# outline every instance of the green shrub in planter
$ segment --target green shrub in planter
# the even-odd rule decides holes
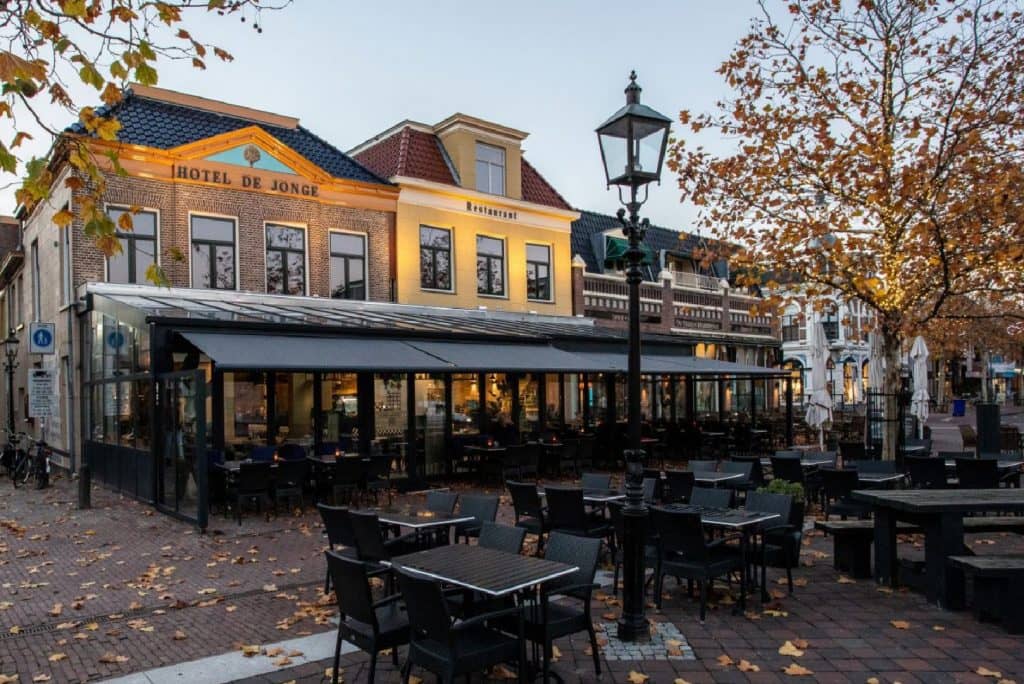
[[[757,489],[758,492],[786,495],[790,496],[794,502],[803,504],[805,501],[804,487],[799,483],[790,482],[779,478],[775,478],[766,485]]]

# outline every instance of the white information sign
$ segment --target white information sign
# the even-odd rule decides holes
[[[56,379],[54,371],[50,369],[30,369],[28,374],[29,418],[48,418],[53,415],[56,395]]]

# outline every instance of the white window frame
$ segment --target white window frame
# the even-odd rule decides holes
[[[310,285],[309,240],[309,232],[307,224],[282,220],[264,220],[262,230],[263,252],[262,250],[264,283],[263,290],[264,294],[279,296],[308,296]],[[304,283],[304,290],[302,295],[290,295],[282,293],[268,293],[267,263],[266,261],[268,248],[267,245],[267,227],[270,225],[301,229],[304,235],[303,241],[304,263],[305,272]]]
[[[331,234],[339,234],[356,236],[361,238],[363,243],[364,285],[364,296],[362,300],[354,299],[349,301],[367,301],[370,299],[369,268],[369,243],[367,234],[356,231],[341,229],[328,229],[328,236],[327,247],[329,264],[328,265],[328,298],[333,298],[330,291],[330,284],[333,278],[332,267],[333,254],[330,238]]]
[[[218,291],[240,291],[240,234],[239,226],[240,222],[238,216],[202,211],[190,211],[188,213],[188,230],[187,269],[190,289],[195,287],[192,277],[192,220],[194,216],[227,220],[232,220],[234,227],[235,267],[234,290],[226,289],[218,289]]]
[[[474,173],[476,176],[476,165],[482,161],[490,167],[498,165],[488,161],[480,159],[479,153],[481,148],[487,148],[500,151],[502,160],[500,167],[502,171],[502,186],[499,191],[495,191],[490,185],[490,172],[488,175],[488,190],[481,189],[479,176],[476,177],[476,191],[499,196],[507,196],[507,191],[508,155],[505,147],[482,141],[476,140],[474,150]]]

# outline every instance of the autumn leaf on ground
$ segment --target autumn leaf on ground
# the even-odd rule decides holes
[[[842,584],[855,584],[857,581],[844,575],[840,575],[838,579],[837,578],[837,583]]]
[[[286,656],[282,656],[272,661],[272,664],[278,667],[284,667],[292,664],[292,660]]]
[[[489,679],[510,680],[517,679],[518,675],[504,665],[499,665],[492,669],[489,675]]]
[[[248,657],[252,657],[259,654],[260,650],[259,645],[243,645],[240,650],[241,650],[243,656]]]
[[[890,623],[895,629],[905,630],[909,629],[910,625],[909,621],[901,620],[891,620]]]
[[[58,662],[67,658],[66,654],[61,652],[57,652],[59,653],[54,653],[49,656],[48,659],[51,662]]]
[[[187,639],[187,635],[184,631],[180,630],[176,630],[174,633],[172,638],[177,641],[183,640]]]
[[[787,656],[798,657],[804,655],[804,651],[799,648],[791,641],[787,640],[778,650],[778,654]]]
[[[691,684],[689,681],[682,678],[676,678],[673,683],[674,684]]]
[[[932,628],[933,631],[940,632],[945,631],[946,627],[939,625],[933,625]]]
[[[628,676],[628,681],[632,684],[644,684],[649,678],[649,676],[631,669]]]
[[[788,612],[786,611],[775,609],[765,609],[762,614],[772,617],[788,617]]]
[[[796,663],[793,663],[783,669],[784,673],[790,676],[808,676],[814,674],[812,671]]]
[[[32,682],[38,684],[48,682],[51,680],[51,676],[45,673],[41,673],[36,675],[32,678]]]
[[[409,680],[409,684],[422,684],[423,681],[422,678],[418,677],[414,675],[410,675]]]
[[[13,675],[0,674],[0,684],[18,684],[19,680],[19,676],[17,674]]]
[[[268,592],[275,592],[277,591],[277,587],[274,583],[269,583],[262,586],[263,591]]]
[[[272,647],[265,650],[264,654],[268,657],[274,658],[284,653],[284,649],[280,647]]]
[[[561,658],[562,654],[557,646],[552,646],[552,653],[551,662],[557,662]]]
[[[58,617],[62,614],[63,608],[63,603],[57,603],[49,610],[49,615],[53,617]]]
[[[737,667],[739,671],[744,672],[760,672],[760,667],[751,663],[745,659],[741,659]]]
[[[806,650],[810,645],[808,641],[800,638],[797,638],[792,640],[793,645],[797,647],[798,649],[802,649]]]
[[[119,655],[112,652],[106,652],[98,659],[100,663],[110,664],[117,663],[123,663],[129,660],[128,656]]]
[[[983,666],[979,666],[975,671],[976,674],[983,677],[990,677],[998,679],[1002,677],[1002,673],[998,671],[994,671],[987,668]]]
[[[727,667],[735,663],[733,660],[728,654],[724,654],[717,657],[717,661],[721,666]]]

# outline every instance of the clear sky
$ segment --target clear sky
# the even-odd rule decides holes
[[[263,13],[263,34],[251,30],[252,13],[244,25],[234,18],[202,17],[186,24],[193,35],[227,48],[237,59],[226,65],[210,57],[208,71],[198,72],[186,64],[163,65],[159,86],[298,117],[303,125],[344,150],[406,118],[433,124],[458,111],[530,132],[523,146],[527,157],[573,206],[612,213],[619,207],[616,194],[605,189],[594,128],[621,106],[629,69],[637,69],[645,103],[675,119],[680,109],[707,110],[727,92],[716,69],[745,31],[757,8],[751,0],[656,0],[644,2],[610,2],[606,0],[523,0],[513,3],[447,0],[374,2],[342,0],[298,0],[282,12]],[[694,207],[680,204],[675,180],[667,172],[660,187],[654,186],[643,213],[655,223],[679,229],[688,228],[696,214]],[[13,191],[4,190],[5,205],[13,208]]]

